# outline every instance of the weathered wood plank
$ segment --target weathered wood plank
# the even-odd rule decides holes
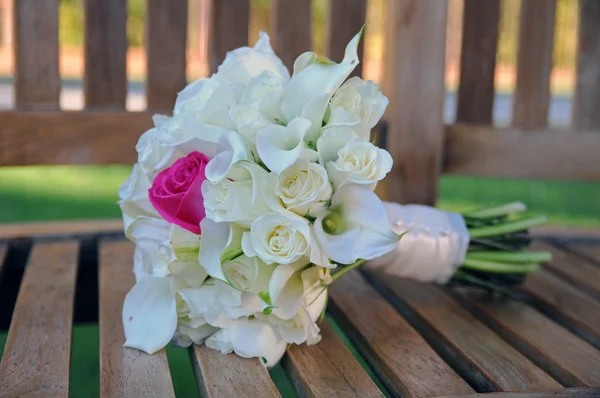
[[[177,93],[186,86],[186,60],[188,13],[188,0],[148,0],[147,25],[148,39],[146,44],[148,73],[146,85],[148,109],[170,109],[174,106]]]
[[[358,272],[354,271],[341,278],[329,288],[331,302],[328,307],[351,340],[357,346],[389,390],[400,396],[411,397],[439,396],[445,394],[455,394],[468,393],[473,391],[463,379],[443,361],[416,331],[370,286]],[[356,310],[360,308],[369,310]]]
[[[84,86],[85,102],[86,108],[112,108],[125,109],[127,90],[126,59],[127,47],[127,34],[126,30],[127,12],[127,0],[86,0],[84,4],[85,26],[85,67]]]
[[[87,220],[60,222],[39,222],[6,224],[0,224],[0,239],[33,237],[48,236],[67,236],[114,232],[118,233],[123,231],[123,223],[121,219],[115,219],[113,220]]]
[[[522,290],[537,299],[534,304],[538,310],[565,326],[596,347],[600,349],[600,303],[559,278],[542,269],[528,276]]]
[[[242,358],[234,354],[222,355],[219,351],[210,349],[205,346],[192,346],[190,353],[197,379],[202,395],[209,398],[246,396],[251,397],[281,397],[272,381],[266,368],[256,358],[252,359]]]
[[[71,336],[74,294],[77,269],[78,242],[62,242],[58,243],[40,243],[34,246],[20,289],[0,366],[0,397],[16,397],[37,395],[47,397],[68,397]]]
[[[483,391],[515,391],[551,389],[561,387],[558,383],[495,334],[482,323],[467,312],[438,287],[430,284],[424,284],[387,276],[380,275],[376,277],[377,283],[382,285],[390,295],[392,302],[404,317],[408,319],[447,361],[454,362],[453,369],[459,369],[463,377]]]
[[[147,129],[153,126],[151,114],[139,112],[42,112],[38,113],[16,112],[0,112],[0,165],[70,164],[100,164],[117,163],[130,164],[136,161],[135,145],[140,135]]]
[[[367,0],[329,0],[329,5],[327,25],[327,40],[326,44],[327,48],[327,56],[334,61],[339,62],[343,59],[346,45],[361,28],[366,22]],[[364,50],[364,35],[358,47],[358,54],[360,61],[351,76],[361,76]]]
[[[14,74],[14,84],[15,106],[22,109],[41,108],[58,109],[61,86],[59,70],[58,23],[58,0],[49,0],[41,2],[37,0],[20,0],[14,2],[14,57],[15,61]]]
[[[446,127],[446,145],[444,155],[444,172],[451,174],[496,176],[502,177],[600,180],[600,171],[597,150],[600,146],[600,134],[592,131],[578,132],[544,129],[527,132],[516,129],[496,129],[484,126],[451,125]]]
[[[591,227],[577,227],[567,226],[545,225],[543,226],[535,227],[530,230],[530,233],[535,237],[539,237],[566,238],[567,240],[571,240],[579,238],[583,238],[592,240],[598,240],[600,243],[600,229]],[[596,246],[592,245],[589,247],[592,248]],[[598,254],[598,258],[600,259],[600,254]]]
[[[133,254],[134,245],[127,241],[109,241],[101,243],[100,252],[99,290],[100,294],[99,305],[100,347],[100,397],[112,397],[116,396],[125,397],[175,397],[165,351],[162,350],[152,356],[137,350],[123,347],[124,341],[123,325],[121,316],[123,302],[126,294],[135,282],[132,272]]]
[[[563,385],[568,386],[599,386],[600,382],[600,352],[590,345],[532,308],[519,301],[495,296],[477,289],[460,289],[458,293],[486,324],[493,330],[527,356],[530,360],[543,369]]]
[[[291,376],[292,382],[299,396],[308,397],[380,397],[384,396],[357,361],[349,350],[326,322],[320,324],[322,340],[319,344],[308,347],[292,345],[284,358],[283,365]]]
[[[553,273],[570,282],[582,290],[600,300],[600,267],[582,258],[562,250],[554,246],[540,242],[536,242],[531,246],[531,250],[542,251],[549,251],[553,256],[552,261],[542,265]]]
[[[461,46],[460,81],[457,97],[457,108],[456,121],[460,123],[472,123],[493,124],[494,83],[497,45],[498,44],[500,9],[500,0],[494,0],[482,2],[477,0],[465,0],[464,5],[462,42]]]
[[[600,265],[600,243],[596,244],[590,244],[586,245],[578,244],[580,245],[571,244],[567,246],[569,250],[578,255],[587,259],[595,264]],[[596,237],[600,238],[600,231],[594,230],[598,234],[593,236],[595,239]]]
[[[249,6],[250,0],[220,0],[211,2],[211,17],[209,37],[209,61],[210,73],[216,73],[219,65],[224,61],[227,52],[239,47],[248,45]]]
[[[528,129],[540,128],[547,125],[550,94],[550,76],[552,65],[552,53],[554,34],[556,0],[521,0],[521,13],[518,57],[517,62],[517,74],[513,105],[513,125]]]
[[[437,181],[440,168],[443,130],[443,106],[445,95],[444,75],[445,69],[445,47],[447,0],[396,0],[388,3],[388,24],[384,91],[391,101],[386,114],[391,124],[387,148],[395,161],[388,179],[393,180],[389,187],[390,200],[401,203],[418,203],[433,205],[437,197]]]
[[[509,392],[503,392],[487,394],[483,397],[498,398],[581,398],[585,397],[587,398],[598,397],[600,393],[600,389],[596,388],[566,388],[566,389],[546,391]],[[481,398],[483,395],[475,394],[471,394],[469,395],[460,395],[446,396],[443,398]]]
[[[0,275],[2,275],[2,270],[5,260],[6,260],[7,246],[6,244],[0,244]]]
[[[272,34],[273,46],[276,53],[282,60],[284,64],[292,73],[295,59],[301,54],[311,49],[311,0],[296,0],[292,1],[284,0],[274,0],[272,3],[271,28]]]
[[[580,0],[578,52],[577,53],[577,70],[575,91],[573,101],[573,125],[578,128],[591,128],[600,129],[600,76],[600,2],[593,0]]]

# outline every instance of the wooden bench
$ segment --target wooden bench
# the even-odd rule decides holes
[[[321,324],[323,339],[317,346],[293,346],[283,359],[283,366],[298,396],[342,396],[465,397],[494,392],[490,397],[600,397],[600,231],[593,231],[583,240],[565,239],[565,234],[537,239],[534,245],[553,252],[554,260],[532,275],[518,292],[524,296],[524,302],[488,296],[474,289],[451,289],[384,277],[367,271],[350,273],[331,286],[327,320]],[[0,230],[0,326],[5,328],[10,325],[0,367],[0,397],[50,396],[65,397],[69,396],[69,372],[73,325],[82,322],[99,322],[100,390],[102,397],[175,396],[165,350],[151,356],[122,346],[124,342],[121,314],[123,298],[134,282],[132,268],[133,245],[122,237],[120,221],[80,222],[15,226]],[[194,347],[189,350],[201,395],[210,397],[259,396],[280,396],[267,371],[258,361],[220,353],[203,347]],[[331,320],[344,332],[342,337],[333,330]],[[350,348],[367,364],[363,367]],[[348,347],[341,338],[349,339]]]

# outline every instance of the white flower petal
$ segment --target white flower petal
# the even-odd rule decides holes
[[[225,354],[233,351],[238,355],[245,358],[257,358],[266,360],[266,366],[271,367],[277,364],[285,352],[287,345],[280,337],[277,333],[273,325],[265,321],[253,320],[240,321],[226,329],[222,329],[206,340],[206,346],[210,348],[218,350]]]
[[[226,131],[221,137],[218,146],[218,154],[206,165],[205,174],[207,179],[212,182],[217,182],[226,176],[234,164],[242,160],[247,160],[248,158],[244,142],[240,135],[233,131]]]
[[[357,51],[358,44],[362,34],[362,29],[347,45],[343,61],[339,64],[326,60],[318,60],[314,63],[314,57],[303,54],[301,60],[298,65],[299,72],[293,76],[288,85],[286,86],[282,100],[281,108],[286,119],[289,120],[301,115],[304,108],[309,102],[325,94],[330,98],[359,63]]]
[[[124,346],[141,350],[149,354],[153,354],[166,346],[173,336],[177,326],[177,316],[175,300],[171,292],[169,278],[146,277],[138,281],[127,295],[123,305],[122,321],[124,326],[125,342]]]
[[[272,305],[277,308],[273,311],[282,319],[289,319],[295,316],[302,303],[304,291],[300,270],[307,264],[304,262],[298,262],[294,264],[288,264],[278,265],[273,272],[269,284],[269,293]]]
[[[221,257],[223,252],[230,242],[231,225],[227,223],[217,223],[205,217],[200,224],[202,232],[201,239],[201,245],[198,257],[199,262],[211,277],[221,280],[226,280],[226,279],[221,267]]]
[[[278,174],[295,163],[300,156],[305,146],[304,141],[304,137],[310,126],[310,121],[303,118],[296,118],[290,122],[287,126],[270,125],[262,129],[257,133],[256,142],[258,154],[265,165],[273,172]]]
[[[357,137],[353,130],[345,126],[337,126],[324,130],[322,135],[317,142],[317,150],[319,154],[320,161],[322,165],[326,165],[331,161],[335,161],[338,157],[338,153],[348,142]]]

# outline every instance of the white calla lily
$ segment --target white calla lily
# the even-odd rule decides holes
[[[198,256],[198,261],[210,276],[216,279],[229,283],[224,273],[221,265],[225,262],[230,260],[242,254],[241,241],[243,230],[234,224],[215,222],[205,217],[200,224],[202,232],[201,239],[202,237],[201,245]]]
[[[234,352],[238,355],[245,358],[259,358],[265,366],[270,367],[274,366],[281,358],[284,354],[288,344],[280,337],[275,328],[275,326],[266,321],[254,319],[252,320],[240,320],[232,326],[224,329],[220,330],[206,340],[206,346],[212,349],[218,350],[224,354]]]
[[[232,167],[236,163],[243,160],[247,160],[248,156],[244,142],[240,135],[233,131],[226,131],[221,137],[218,144],[218,153],[210,161],[206,166],[205,173],[207,179],[212,182],[217,182],[226,177]]]
[[[376,194],[366,187],[351,184],[343,186],[334,193],[330,209],[319,216],[313,226],[315,236],[322,251],[335,262],[343,264],[351,264],[360,259],[370,260],[393,250],[402,235],[396,233],[391,229],[386,208]]]
[[[258,154],[263,163],[274,173],[279,174],[284,170],[294,164],[301,156],[304,150],[308,150],[304,141],[304,137],[310,127],[310,120],[299,117],[291,121],[287,126],[275,125],[269,125],[258,132],[256,138],[256,143]]]
[[[175,333],[177,325],[177,315],[175,299],[171,291],[169,278],[146,277],[138,281],[127,295],[123,305],[122,319],[124,327],[125,347],[135,348],[149,354],[153,354],[166,346]]]
[[[323,116],[330,98],[359,63],[357,49],[362,33],[362,29],[347,45],[343,61],[339,64],[326,59],[318,58],[311,54],[302,54],[294,65],[295,72],[285,89],[282,99],[281,108],[284,116],[288,121],[303,114],[305,107],[309,104],[316,108],[314,100],[320,104],[319,113],[312,109],[311,113],[318,113]],[[313,123],[312,130],[320,129],[321,125]]]
[[[273,272],[269,284],[269,290],[270,304],[274,307],[272,314],[281,319],[289,319],[295,316],[303,302],[304,292],[301,272],[309,265],[308,261],[305,259],[292,264],[282,264],[277,266]]]

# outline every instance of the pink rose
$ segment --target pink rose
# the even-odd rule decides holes
[[[197,152],[193,152],[183,158],[179,159],[170,167],[160,172],[154,180],[149,191],[149,199],[153,206],[164,219],[196,234],[200,233],[200,222],[205,216],[204,202],[201,189],[202,182],[206,180],[205,173],[205,168],[210,159],[204,154]]]

